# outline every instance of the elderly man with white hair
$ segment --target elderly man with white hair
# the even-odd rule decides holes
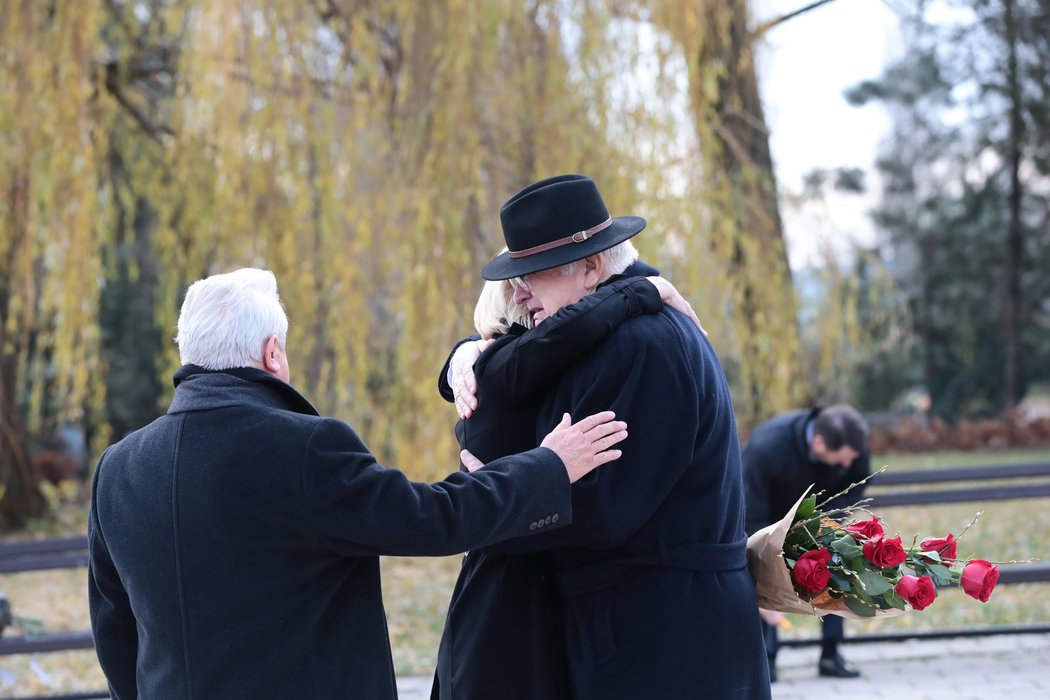
[[[96,469],[89,519],[89,600],[96,650],[113,698],[397,698],[380,583],[380,554],[446,555],[536,531],[537,521],[571,521],[570,483],[620,454],[611,447],[626,437],[625,425],[606,411],[571,425],[567,415],[537,449],[495,461],[472,474],[456,472],[437,484],[412,483],[399,470],[382,468],[350,425],[322,416],[291,386],[286,341],[288,323],[272,272],[245,268],[199,281],[188,289],[179,319],[177,340],[183,365],[174,375],[175,393],[167,414],[106,450]]]

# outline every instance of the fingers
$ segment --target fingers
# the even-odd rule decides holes
[[[486,466],[481,461],[468,450],[465,449],[460,452],[460,457],[461,461],[468,471],[472,473]]]
[[[473,371],[473,365],[483,349],[488,347],[492,341],[465,342],[458,348],[453,356],[451,378],[450,384],[453,391],[456,410],[461,419],[469,418],[476,409],[478,404],[476,396],[477,390],[476,378]]]
[[[588,430],[583,430],[584,433],[593,443],[605,437],[626,429],[627,425],[624,421],[617,421],[611,420],[607,422],[601,423]],[[616,443],[611,441],[610,445]]]
[[[604,411],[599,413],[593,414],[579,421],[575,426],[585,433],[593,429],[598,425],[605,424],[611,421],[616,417],[614,411]],[[567,420],[571,421],[568,413],[563,415],[562,424]]]
[[[455,392],[455,404],[457,412],[460,418],[465,420],[471,416],[476,405],[477,404],[471,405],[460,392]]]
[[[614,431],[601,436],[593,436],[591,431],[587,436],[592,438],[591,442],[595,450],[599,452],[605,451],[626,439],[628,435],[626,428],[626,424],[623,421],[614,423],[618,428]]]

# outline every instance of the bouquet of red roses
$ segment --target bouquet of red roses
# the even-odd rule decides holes
[[[841,493],[818,505],[816,495],[806,495],[808,488],[795,506],[781,521],[755,533],[748,540],[748,562],[755,580],[759,606],[771,610],[822,615],[833,614],[854,618],[890,617],[909,609],[923,610],[934,601],[939,586],[960,585],[967,594],[983,602],[988,600],[999,578],[998,565],[982,559],[958,559],[957,540],[951,532],[943,537],[929,537],[905,547],[900,536],[889,537],[877,516],[859,520],[852,517],[866,501],[835,511],[846,515],[841,521],[829,518],[819,509]]]

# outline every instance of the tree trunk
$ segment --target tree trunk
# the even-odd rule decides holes
[[[937,369],[935,357],[936,340],[933,321],[934,295],[933,282],[931,278],[934,267],[933,259],[934,240],[931,231],[924,231],[921,236],[919,247],[920,259],[921,295],[920,326],[919,331],[922,344],[923,360],[923,380],[930,402],[926,416],[935,415],[938,407],[934,404],[939,400],[941,392],[936,386]]]
[[[1023,240],[1021,216],[1022,188],[1019,174],[1022,150],[1023,127],[1021,113],[1023,105],[1021,100],[1017,50],[1018,42],[1016,20],[1014,13],[1014,0],[1004,0],[1006,38],[1008,45],[1008,86],[1010,98],[1010,125],[1009,148],[1010,181],[1009,202],[1009,224],[1007,236],[1007,263],[1005,273],[1005,365],[1004,408],[1008,411],[1017,406],[1021,398],[1021,379],[1020,375],[1021,355],[1021,275]]]
[[[28,436],[20,414],[20,391],[18,359],[20,355],[17,349],[20,340],[8,336],[8,321],[13,292],[12,287],[20,247],[27,243],[27,204],[29,181],[25,176],[13,178],[13,186],[9,194],[11,239],[5,252],[6,259],[0,262],[0,352],[0,490],[0,531],[4,532],[21,527],[27,519],[43,514],[45,502],[39,488],[39,479],[30,462],[27,448]]]
[[[700,129],[700,146],[714,191],[729,192],[722,197],[719,215],[733,220],[732,247],[729,262],[729,280],[736,286],[737,324],[745,388],[749,394],[748,419],[753,422],[790,407],[802,398],[802,374],[799,360],[800,344],[796,303],[780,216],[776,181],[753,53],[753,36],[748,28],[748,0],[706,2],[705,39],[701,44],[692,80],[700,82],[714,70],[718,73],[717,92],[706,91],[700,84],[692,88],[696,118],[710,121]]]

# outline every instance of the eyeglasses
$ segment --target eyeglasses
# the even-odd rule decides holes
[[[528,275],[524,275],[526,276],[512,278],[509,280],[512,285],[518,288],[527,293],[532,293],[531,286],[527,280]]]

